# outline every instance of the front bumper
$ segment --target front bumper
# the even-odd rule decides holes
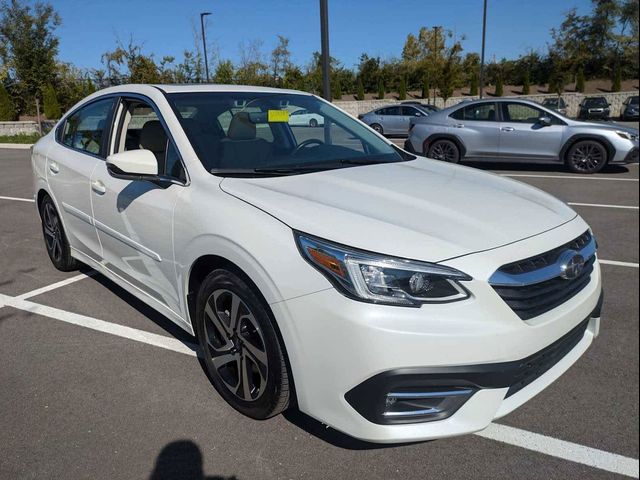
[[[486,428],[493,420],[507,414],[536,395],[563,374],[586,350],[599,331],[598,304],[602,289],[599,267],[597,263],[586,287],[565,303],[531,320],[523,321],[511,310],[488,283],[488,276],[510,256],[521,254],[534,244],[543,249],[561,244],[583,232],[584,223],[571,222],[549,233],[496,250],[491,255],[484,253],[448,262],[475,278],[466,284],[474,296],[465,301],[412,308],[368,304],[348,299],[332,288],[271,305],[282,331],[290,361],[300,410],[331,427],[357,438],[372,442],[391,443],[426,440],[470,433]],[[474,385],[474,393],[447,418],[417,423],[389,424],[376,423],[375,416],[363,413],[361,406],[347,394],[378,375],[393,371],[412,372],[428,370],[448,374],[452,368]],[[472,378],[465,374],[484,365],[492,371],[531,358],[564,337],[583,323],[583,329],[541,375],[527,376],[521,388],[514,388],[511,374],[496,380],[494,375]],[[366,393],[364,403],[375,404],[386,391]]]

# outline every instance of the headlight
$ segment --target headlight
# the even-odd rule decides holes
[[[624,131],[616,131],[617,134],[622,138],[634,141],[638,139],[638,136],[634,134],[629,133]]]
[[[314,267],[327,277],[340,292],[357,300],[385,304],[418,307],[424,303],[440,303],[457,301],[469,298],[469,292],[459,283],[472,278],[457,270],[440,265],[386,256],[350,248],[296,232],[295,239],[302,256]]]

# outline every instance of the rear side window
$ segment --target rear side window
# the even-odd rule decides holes
[[[95,155],[99,155],[106,137],[107,121],[110,116],[114,103],[113,97],[93,102],[74,113],[66,119],[60,140],[66,146]]]
[[[470,105],[457,110],[449,116],[457,120],[478,121],[496,121],[496,112],[494,103],[486,103],[482,104]]]

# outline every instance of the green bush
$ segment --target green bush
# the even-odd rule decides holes
[[[385,88],[384,84],[382,80],[381,79],[378,83],[378,95],[377,93],[378,99],[384,99],[385,95]]]
[[[470,83],[470,89],[469,94],[472,96],[477,96],[479,91],[479,82],[478,75],[475,71],[471,76]]]
[[[528,70],[524,72],[523,79],[522,88],[522,92],[525,96],[530,94],[530,79],[529,72]]]
[[[612,83],[611,91],[613,92],[617,92],[621,91],[621,69],[617,65],[614,70],[614,73]]]
[[[584,93],[585,89],[585,80],[584,71],[581,67],[577,72],[576,81],[576,85],[575,89],[577,92]]]
[[[15,120],[16,114],[15,106],[9,94],[5,88],[4,85],[0,84],[0,121],[10,121]]]
[[[406,80],[403,76],[400,81],[399,90],[399,99],[401,100],[405,100],[407,96]]]
[[[59,119],[62,115],[59,103],[53,86],[49,84],[44,88],[43,95],[43,103],[44,113],[47,119]]]
[[[28,144],[32,144],[37,142],[41,138],[39,134],[20,134],[16,135],[12,135],[8,136],[4,135],[0,135],[0,143],[5,143]]]
[[[357,87],[357,93],[356,98],[361,101],[364,100],[364,87],[361,78],[358,78]]]
[[[332,95],[334,99],[339,100],[342,98],[342,92],[341,83],[339,79],[336,79],[335,82],[333,89],[333,95]]]
[[[423,78],[422,88],[421,97],[424,99],[429,99],[430,95],[429,94],[430,86],[429,82],[429,78],[426,74]]]
[[[503,97],[504,91],[503,80],[501,76],[498,76],[497,80],[496,81],[495,92],[495,96],[499,97]]]

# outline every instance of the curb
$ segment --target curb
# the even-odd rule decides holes
[[[0,149],[29,149],[34,145],[32,144],[25,144],[5,143],[0,143]]]

